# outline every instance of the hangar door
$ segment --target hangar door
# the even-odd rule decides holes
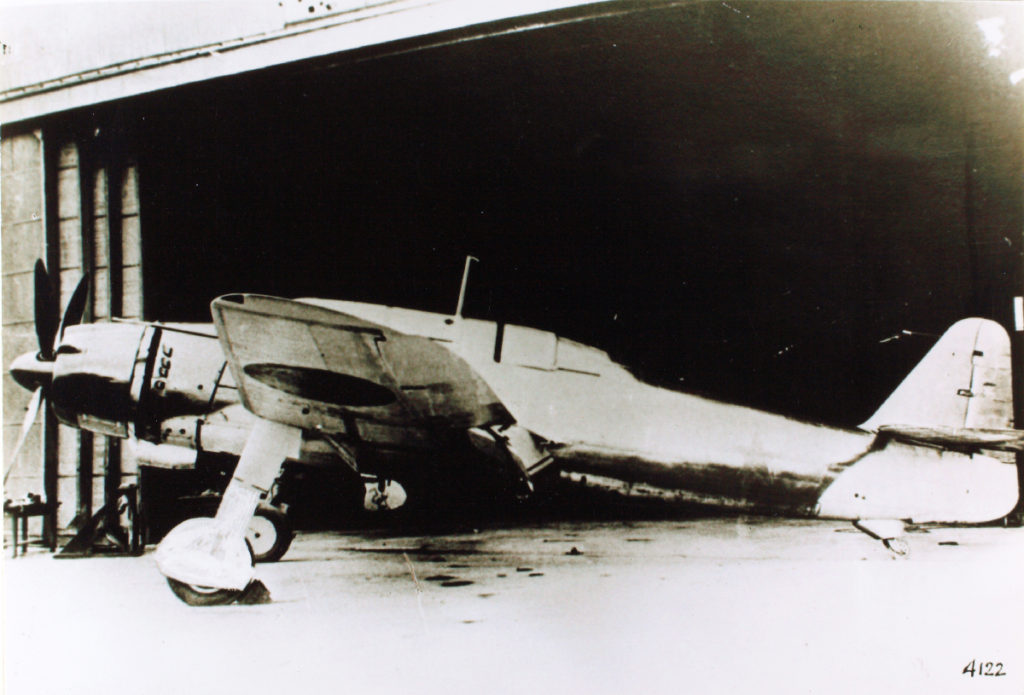
[[[123,140],[109,141],[99,129],[77,132],[47,128],[18,133],[3,133],[3,210],[4,310],[3,329],[5,365],[16,355],[35,349],[33,270],[36,259],[43,258],[63,310],[83,273],[90,273],[92,280],[84,321],[104,321],[113,318],[142,318],[142,265],[138,167],[134,158],[126,153]],[[130,483],[137,470],[133,461],[121,450],[120,441],[59,425],[48,409],[41,414],[8,480],[6,495],[11,499],[38,492],[52,505],[44,523],[47,541],[54,542],[56,530],[89,518],[94,508],[115,493],[124,475]],[[5,454],[13,447],[30,394],[20,389],[4,374]],[[94,478],[103,478],[104,484],[94,484]]]

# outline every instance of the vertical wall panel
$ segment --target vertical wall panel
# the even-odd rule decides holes
[[[99,268],[106,268],[109,251],[108,245],[109,239],[106,218],[102,217],[94,220],[93,229],[93,259],[92,270]]]
[[[122,221],[122,255],[125,268],[134,267],[140,267],[141,263],[141,237],[140,220],[137,214],[133,215],[125,215]]]
[[[122,316],[136,318],[142,318],[142,268],[141,229],[137,165],[132,163],[127,165],[123,171],[121,190],[121,238],[122,250],[121,261],[123,265],[122,276],[123,289],[122,298]]]
[[[33,269],[36,259],[46,257],[41,135],[37,132],[2,138],[0,142],[0,220],[0,250],[3,260],[2,294],[3,298],[2,333],[4,366],[19,354],[37,349],[33,316]],[[43,449],[41,427],[38,418],[5,487],[5,497],[16,499],[30,492],[42,493]],[[16,384],[3,368],[3,463],[6,473],[31,395]],[[40,534],[42,522],[36,517],[29,522],[30,534]]]
[[[94,511],[99,509],[104,503],[104,490],[102,482],[103,470],[103,463],[107,454],[108,446],[107,437],[98,435],[94,435],[93,452],[94,469],[92,491],[92,507]]]
[[[59,151],[57,189],[58,198],[60,278],[60,312],[66,307],[84,271],[83,245],[81,212],[83,203],[79,167],[82,160],[77,144],[71,141],[61,144]],[[60,504],[57,516],[59,527],[64,528],[75,518],[77,507],[77,482],[79,475],[80,432],[76,429],[62,425],[58,429],[58,485]]]
[[[94,288],[93,292],[94,302],[94,319],[98,321],[109,318],[109,270],[105,267],[103,268],[97,268],[93,270],[93,278]]]
[[[127,318],[141,318],[141,313],[142,305],[141,298],[142,278],[140,266],[130,266],[124,268],[122,278],[124,291],[122,315]]]
[[[137,216],[139,212],[138,175],[136,163],[129,163],[124,168],[122,180],[122,197],[121,201],[122,209],[122,213],[125,217],[132,216]]]
[[[108,215],[108,205],[107,168],[97,168],[92,179],[93,218],[90,228],[92,237],[93,255],[91,269],[93,276],[93,315],[94,321],[111,318],[110,303],[110,276],[109,269],[110,247],[110,229]]]
[[[59,428],[59,442],[58,446],[59,462],[59,478],[77,476],[78,448],[77,429],[61,424]],[[69,499],[64,499],[62,506],[67,506]],[[73,495],[70,499],[75,500]]]
[[[143,297],[142,266],[142,245],[138,177],[138,168],[136,163],[128,162],[121,172],[120,200],[121,260],[122,265],[121,280],[122,285],[121,308],[121,316],[128,318],[142,318]],[[137,482],[138,463],[132,454],[130,447],[121,446],[123,482]]]

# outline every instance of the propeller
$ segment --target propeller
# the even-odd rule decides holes
[[[12,462],[5,474],[3,481],[5,486],[10,475],[14,468],[21,450],[34,423],[44,396],[44,391],[43,387],[39,387],[34,392],[28,406],[26,416],[23,422],[22,428],[13,453]]]
[[[19,437],[13,452],[10,465],[4,477],[5,483],[13,470],[19,455],[47,395],[47,389],[51,381],[59,344],[67,328],[81,322],[89,295],[89,273],[84,274],[73,292],[62,317],[59,316],[58,299],[44,264],[41,260],[37,260],[34,270],[35,298],[35,326],[39,348],[39,353],[22,355],[15,360],[10,370],[16,382],[34,392],[28,406]]]
[[[58,311],[57,300],[54,289],[42,260],[37,259],[34,270],[35,298],[35,326],[39,347],[39,359],[45,361],[54,361],[54,343],[58,328],[57,317]]]

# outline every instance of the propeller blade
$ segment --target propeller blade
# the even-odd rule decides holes
[[[76,325],[81,322],[89,295],[89,284],[90,278],[88,273],[85,273],[77,285],[65,310],[57,337],[58,342],[62,340],[65,330],[67,327]]]
[[[54,342],[58,328],[58,310],[57,299],[45,267],[42,260],[37,260],[35,267],[35,325],[41,357],[49,361],[54,359]]]
[[[43,399],[43,387],[36,389],[29,403],[27,411],[20,434],[11,458],[11,463],[4,477],[4,484],[6,484],[7,480],[14,468],[21,450],[35,421]]]

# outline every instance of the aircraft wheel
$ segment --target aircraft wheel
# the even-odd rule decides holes
[[[252,599],[259,599],[256,589],[265,588],[259,581],[252,578],[251,571],[255,564],[254,551],[248,540],[242,539],[242,544],[237,544],[231,539],[218,538],[216,520],[209,518],[199,517],[186,520],[173,529],[162,541],[155,554],[157,566],[164,575],[171,590],[181,601],[191,606],[206,606],[225,605],[237,601],[244,602],[252,591]],[[206,584],[192,584],[169,576],[178,572],[194,576],[220,577],[229,585],[239,582],[245,575],[249,575],[248,583],[242,590]]]
[[[288,550],[295,535],[285,514],[275,507],[265,506],[259,506],[254,514],[247,527],[245,536],[253,553],[255,563],[275,562],[281,559]]]
[[[203,606],[226,605],[236,600],[243,592],[239,590],[194,586],[168,577],[167,582],[173,593],[185,603],[191,606]]]

